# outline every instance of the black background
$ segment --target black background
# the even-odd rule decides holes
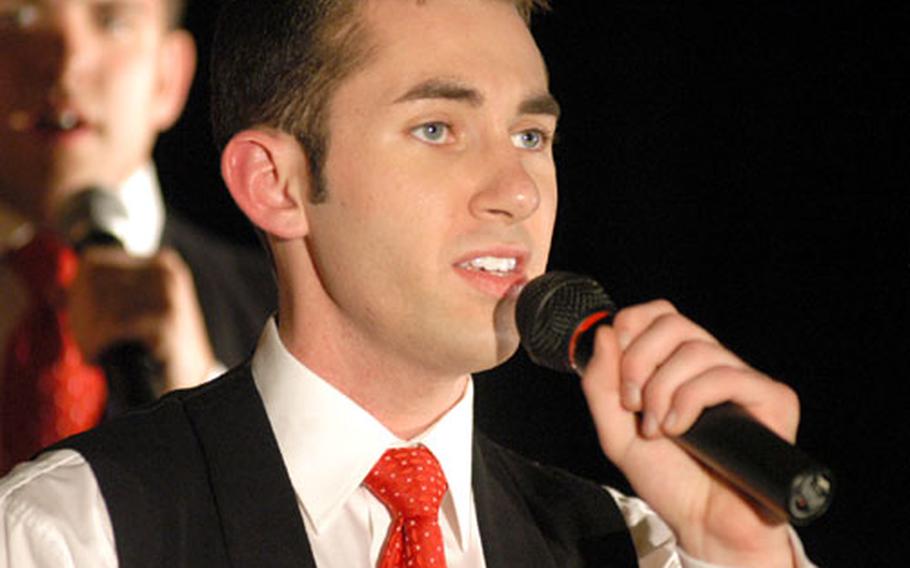
[[[822,566],[891,566],[906,563],[910,490],[906,401],[910,267],[910,200],[907,196],[910,123],[910,8],[778,1],[697,7],[663,0],[562,1],[551,14],[535,19],[534,30],[551,70],[552,88],[564,109],[557,152],[561,202],[550,267],[594,275],[621,305],[665,296],[753,365],[795,387],[803,403],[799,445],[836,470],[838,493],[827,516],[799,531],[813,559]],[[600,455],[575,378],[535,369],[520,353],[502,368],[479,377],[477,412],[479,425],[497,439],[533,457],[624,488],[622,477]],[[168,202],[206,226],[238,241],[253,243],[252,234],[220,183],[217,157],[209,137],[206,60],[216,4],[198,1],[189,8],[188,23],[201,47],[200,74],[183,120],[157,145],[156,154]]]

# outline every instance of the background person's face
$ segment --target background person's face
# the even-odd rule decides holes
[[[512,354],[518,345],[511,316],[496,318],[497,313],[510,312],[509,288],[545,269],[556,208],[556,178],[549,137],[555,129],[556,118],[551,112],[545,64],[530,34],[511,4],[497,1],[436,0],[422,4],[411,1],[392,0],[367,4],[366,21],[378,48],[369,64],[342,83],[330,103],[328,151],[324,170],[328,194],[327,203],[307,206],[310,225],[308,243],[324,287],[346,327],[382,350],[440,373],[467,372],[490,367]]]
[[[0,0],[0,157],[0,199],[36,220],[48,214],[49,205],[62,195],[89,185],[116,185],[149,158],[157,131],[171,120],[163,115],[158,95],[169,64],[162,48],[166,37],[164,0]]]

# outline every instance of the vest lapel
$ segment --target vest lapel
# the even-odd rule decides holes
[[[547,567],[558,568],[532,516],[524,505],[524,501],[516,492],[515,486],[500,469],[487,460],[480,446],[479,433],[475,431],[473,449],[472,483],[480,533],[486,565],[491,568],[518,566],[541,568]]]
[[[566,473],[546,473],[492,443],[475,429],[473,451],[473,487],[478,521],[486,563],[489,568],[520,566],[530,568],[570,567],[613,568],[638,566],[636,554],[624,519],[615,503],[602,487],[573,477]]]
[[[234,567],[316,568],[294,492],[248,364],[234,371],[238,375],[225,382],[218,396],[194,397],[185,402],[187,413],[196,431],[209,467],[211,485],[217,506],[231,563]]]

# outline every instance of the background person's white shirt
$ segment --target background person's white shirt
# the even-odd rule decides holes
[[[269,321],[258,346],[252,364],[254,381],[262,397],[294,489],[317,567],[324,568],[369,568],[375,566],[390,523],[387,509],[360,483],[387,447],[424,443],[437,457],[450,485],[439,514],[448,568],[485,568],[471,488],[473,417],[473,390],[470,380],[461,401],[421,436],[407,442],[398,439],[369,414],[301,364],[282,345],[273,319]],[[69,449],[42,454],[37,460],[19,466],[0,482],[0,552],[0,568],[51,568],[72,567],[115,568],[117,564],[113,533],[107,510],[91,468],[79,454]],[[709,568],[713,566],[688,557],[678,548],[671,529],[642,501],[608,490],[616,500],[628,524],[638,552],[640,566],[647,568]],[[811,567],[794,532],[793,544],[802,567]]]

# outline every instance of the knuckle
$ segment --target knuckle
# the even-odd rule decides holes
[[[797,393],[793,388],[786,384],[778,381],[774,381],[775,386],[779,391],[779,397],[784,405],[791,406],[799,409],[800,405],[800,401]]]
[[[624,308],[617,312],[613,319],[613,327],[618,330],[625,330],[632,329],[637,319],[637,312],[634,308],[630,307],[628,308]]]
[[[172,285],[178,282],[185,281],[192,278],[190,270],[180,255],[175,251],[168,249],[162,252],[158,266],[161,278]]]
[[[172,270],[172,262],[169,257],[165,252],[161,252],[149,259],[148,269],[157,276],[165,274]]]
[[[727,363],[718,362],[701,373],[707,379],[712,379],[718,383],[724,384],[729,381],[748,376],[751,372],[750,370],[739,368]]]
[[[660,409],[666,406],[670,397],[673,393],[671,386],[661,381],[649,381],[643,386],[641,395],[644,408],[656,409]]]
[[[684,328],[688,320],[687,320],[677,312],[665,312],[655,317],[652,326],[657,327],[667,328],[671,330],[680,330]]]
[[[689,383],[685,383],[680,385],[673,394],[672,405],[675,408],[689,408],[697,403],[698,395],[697,390],[693,384]]]
[[[186,265],[179,253],[175,250],[170,248],[165,248],[160,251],[156,257],[162,265],[172,270],[178,270],[185,269]]]
[[[662,298],[658,298],[647,303],[646,305],[658,312],[679,313],[673,303],[666,299]]]
[[[663,300],[655,300],[646,303],[627,307],[619,311],[614,318],[613,323],[614,328],[621,330],[632,331],[636,331],[641,330],[651,325],[658,319],[666,315],[668,308],[662,307]],[[667,301],[666,305],[670,306]]]
[[[718,349],[717,345],[701,339],[689,339],[682,342],[676,351],[678,356],[688,361],[695,361],[718,356]]]
[[[624,356],[621,361],[620,370],[622,379],[641,385],[645,380],[649,372],[647,364],[639,357],[631,356]]]

